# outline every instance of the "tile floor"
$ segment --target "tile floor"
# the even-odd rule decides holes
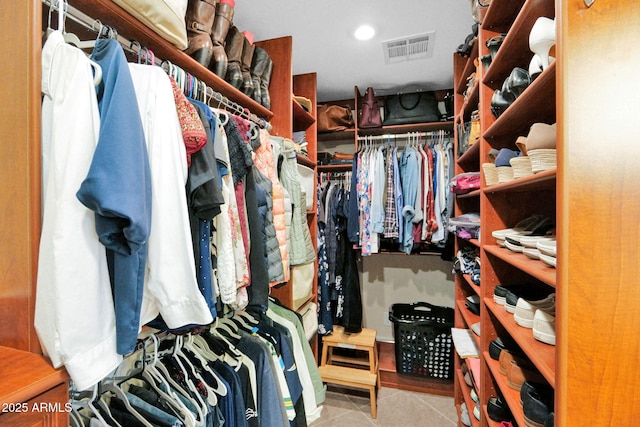
[[[443,396],[400,390],[393,388],[381,388],[377,401],[377,418],[372,420],[368,393],[362,391],[329,386],[324,404],[321,418],[310,425],[310,427],[366,427],[373,426],[396,427],[450,427],[457,426],[457,414],[452,397]]]

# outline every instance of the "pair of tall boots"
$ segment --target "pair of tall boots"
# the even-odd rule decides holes
[[[226,37],[233,20],[235,1],[231,0],[188,0],[188,6],[186,16],[188,43],[185,53],[222,78],[226,75],[228,61],[224,45]]]
[[[188,48],[184,51],[195,60],[268,109],[270,109],[270,98],[268,88],[272,71],[273,63],[264,49],[253,46],[253,41],[248,38],[232,24],[235,4],[234,0],[188,0],[188,6],[186,16],[188,43]]]
[[[228,66],[225,80],[238,89],[268,109],[270,109],[270,105],[269,84],[273,67],[273,63],[266,51],[263,48],[254,46],[250,34],[246,35],[234,26],[228,32],[226,43],[226,49],[228,60]]]

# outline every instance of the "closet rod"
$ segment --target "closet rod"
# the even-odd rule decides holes
[[[115,29],[115,38],[124,49],[140,58],[143,54],[147,60],[150,52],[154,64],[161,67],[167,72],[169,71],[162,65],[169,62],[156,58],[151,51],[144,47],[137,41],[131,41],[119,35],[114,27],[102,23],[99,19],[95,19],[90,17],[81,11],[64,1],[64,19],[68,18],[87,29],[96,33],[100,37],[102,29],[106,27]],[[254,114],[249,112],[249,110],[234,102],[212,88],[205,85],[207,98],[215,100],[218,104],[218,108],[222,107],[224,109],[248,120],[260,127],[270,131],[273,127],[270,123]],[[61,0],[42,0],[42,2],[52,10],[60,11],[58,6]],[[178,68],[193,79],[199,81],[189,73],[183,70],[179,66],[170,63],[172,67]],[[137,51],[132,47],[137,44]]]
[[[431,137],[436,137],[442,135],[440,132],[444,132],[444,135],[451,135],[450,131],[437,130],[439,131],[419,132],[409,132],[401,134],[394,134],[372,135],[368,135],[358,136],[358,142],[377,141],[381,141],[401,139],[407,139],[413,137],[422,137],[426,138]]]

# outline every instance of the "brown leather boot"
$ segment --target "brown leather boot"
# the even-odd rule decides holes
[[[208,68],[221,78],[225,78],[228,61],[224,46],[225,40],[229,29],[232,24],[235,4],[234,0],[220,0],[216,7],[215,13],[215,17],[212,28],[211,35],[213,46],[213,58]]]
[[[267,64],[260,80],[261,84],[261,103],[265,108],[269,110],[271,109],[270,100],[269,86],[270,80],[272,74],[273,66],[273,62],[270,57],[267,57]]]
[[[251,96],[257,103],[262,103],[261,86],[261,80],[265,70],[268,63],[269,57],[267,53],[263,48],[259,47],[255,47],[250,71],[252,78],[254,90]]]
[[[228,60],[228,65],[225,80],[238,90],[242,86],[243,80],[241,65],[241,60],[245,36],[240,32],[236,26],[232,26],[227,35],[226,40],[225,49]]]
[[[213,55],[213,43],[211,37],[211,29],[214,22],[214,16],[216,9],[215,0],[189,0],[186,15],[186,21],[188,41],[188,46],[185,53],[207,68]]]
[[[254,88],[253,86],[253,82],[250,71],[251,64],[253,57],[254,48],[253,41],[253,36],[245,31],[243,33],[245,36],[243,47],[243,51],[241,59],[241,67],[243,78],[243,83],[241,89],[242,92],[249,96],[253,93]]]

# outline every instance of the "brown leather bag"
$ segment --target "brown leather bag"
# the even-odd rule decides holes
[[[377,128],[382,126],[382,121],[379,103],[377,101],[372,87],[368,87],[365,94],[358,124],[359,128]]]
[[[347,106],[333,105],[321,104],[317,106],[317,132],[332,132],[345,130],[354,127],[354,123],[351,109]]]

